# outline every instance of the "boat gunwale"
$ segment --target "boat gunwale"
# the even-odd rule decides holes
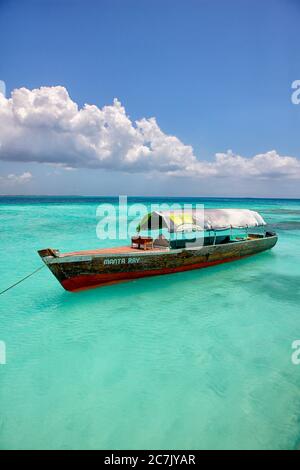
[[[273,234],[275,235],[257,238],[234,241],[218,245],[212,245],[196,247],[189,247],[177,249],[168,249],[168,248],[152,250],[137,250],[114,253],[109,251],[100,253],[96,253],[96,251],[84,252],[81,255],[80,252],[68,253],[63,253],[56,257],[52,256],[45,256],[43,259],[46,264],[55,264],[73,262],[81,262],[90,261],[93,259],[110,258],[131,257],[129,258],[155,256],[179,254],[185,252],[190,252],[194,251],[195,253],[200,252],[203,248],[210,249],[218,247],[226,247],[234,245],[242,245],[259,243],[265,240],[278,240],[278,234]],[[128,247],[129,251],[132,248]],[[121,248],[120,246],[115,248]]]

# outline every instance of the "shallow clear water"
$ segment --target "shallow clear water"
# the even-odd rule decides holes
[[[291,343],[300,337],[300,201],[214,199],[205,201],[208,207],[244,207],[259,210],[280,234],[280,242],[273,251],[243,261],[209,269],[140,280],[75,294],[66,293],[47,269],[0,297],[0,339],[7,343],[7,364],[0,367],[0,449],[18,448],[153,449],[249,448],[262,449],[296,449],[300,443],[300,368],[291,363]],[[0,198],[1,275],[0,291],[41,265],[35,250],[49,246],[67,251],[99,247],[100,243],[95,234],[96,222],[95,212],[100,199],[40,199]]]

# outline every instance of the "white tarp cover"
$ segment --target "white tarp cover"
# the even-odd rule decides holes
[[[147,230],[157,230],[162,228],[166,228],[171,232],[198,230],[202,230],[207,231],[212,230],[216,231],[223,230],[227,230],[233,228],[245,228],[258,227],[267,225],[259,213],[245,209],[208,209],[200,212],[190,210],[186,211],[182,210],[166,211],[155,211],[144,217],[138,227],[138,231]]]
[[[205,230],[220,230],[234,228],[239,228],[258,227],[267,225],[261,215],[257,212],[245,209],[208,209],[210,210],[205,210],[204,215]]]

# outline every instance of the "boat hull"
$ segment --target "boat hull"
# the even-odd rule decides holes
[[[101,286],[145,277],[175,273],[191,270],[199,269],[239,260],[268,250],[275,246],[278,239],[276,235],[266,237],[257,237],[244,241],[212,246],[205,246],[195,249],[191,248],[187,249],[164,251],[149,251],[144,252],[130,249],[126,252],[111,252],[107,251],[83,252],[56,256],[52,250],[43,250],[40,254],[46,264],[61,284],[65,290],[73,292]]]

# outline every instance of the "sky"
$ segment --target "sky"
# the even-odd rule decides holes
[[[0,194],[98,195],[183,196],[284,197],[300,197],[300,60],[299,38],[300,4],[297,0],[69,0],[0,0],[0,79],[6,84],[6,96],[0,93]]]

